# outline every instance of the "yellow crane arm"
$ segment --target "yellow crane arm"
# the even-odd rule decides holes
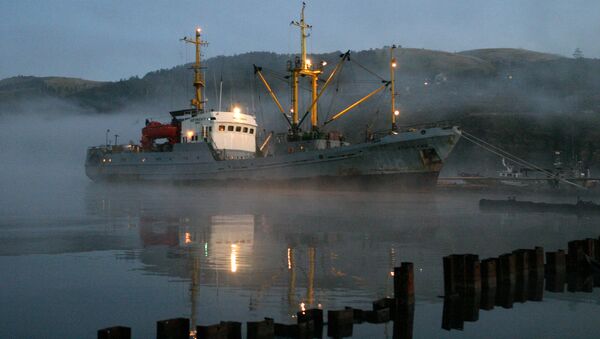
[[[336,66],[327,79],[321,90],[316,97],[307,110],[301,121],[300,120],[299,125],[303,122],[306,117],[313,107],[318,101],[319,99],[325,91],[333,78],[340,69],[345,60],[349,59],[350,51],[347,51],[347,52],[343,54],[341,59]]]
[[[268,92],[276,104],[279,109],[281,113],[285,115],[285,112],[282,106],[267,81],[262,74],[261,69],[262,68],[255,65],[253,65],[254,67],[255,74],[257,74],[262,82],[265,86]]]
[[[335,115],[324,123],[325,125],[337,119],[346,113],[359,105],[370,98],[384,89],[389,85],[389,82],[385,82],[383,85],[378,88],[357,101]]]

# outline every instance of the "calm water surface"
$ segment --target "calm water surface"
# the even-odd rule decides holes
[[[272,316],[277,322],[292,323],[296,312],[302,307],[318,307],[328,310],[349,306],[370,310],[372,300],[393,295],[393,282],[390,272],[403,261],[414,262],[416,298],[413,329],[413,338],[516,338],[589,338],[600,337],[600,291],[553,293],[544,291],[542,302],[514,303],[513,307],[480,311],[476,322],[465,322],[462,332],[442,330],[443,298],[442,256],[454,253],[477,253],[482,258],[497,256],[515,249],[542,246],[548,251],[566,247],[568,240],[600,236],[599,219],[555,214],[508,214],[479,212],[477,201],[487,194],[436,192],[425,193],[334,191],[306,191],[157,186],[94,185],[79,177],[72,181],[48,182],[43,177],[29,176],[26,190],[20,181],[4,184],[1,202],[0,239],[0,338],[95,338],[97,329],[117,325],[131,326],[134,338],[153,338],[155,333],[155,321],[180,316],[191,318],[195,324],[212,324],[221,320],[250,321]],[[354,325],[354,338],[393,338],[392,322],[380,325],[366,324]],[[569,201],[569,197],[553,197],[554,200]]]

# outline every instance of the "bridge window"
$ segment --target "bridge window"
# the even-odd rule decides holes
[[[250,128],[250,134],[254,134],[254,129],[252,128]]]
[[[228,128],[227,127],[228,131],[233,131],[234,130],[234,126],[231,125],[227,126]]]
[[[221,131],[225,131],[225,126],[223,125],[219,125],[219,129],[217,130]]]
[[[236,132],[241,132],[241,126],[236,126]]]
[[[248,133],[248,128],[246,127],[244,127],[243,130],[244,133]]]

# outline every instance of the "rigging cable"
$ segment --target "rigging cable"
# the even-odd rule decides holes
[[[387,81],[387,80],[367,68],[354,59],[350,60],[352,61],[358,65],[361,68],[367,72],[373,75],[383,81]]]
[[[560,181],[579,188],[584,189],[586,188],[578,184],[557,176],[557,175],[538,166],[532,163],[518,157],[504,150],[470,134],[463,130],[462,135],[466,140],[492,153],[501,157],[506,158],[510,161],[522,166],[528,166],[541,172],[547,175]]]

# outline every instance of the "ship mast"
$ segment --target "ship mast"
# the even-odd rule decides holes
[[[395,90],[395,70],[397,66],[396,57],[395,59],[394,52],[396,46],[392,45],[390,49],[390,68],[391,102],[391,116],[392,120],[391,129],[392,133],[397,131],[396,117],[401,113],[396,108],[396,104],[395,99],[396,95]]]
[[[311,60],[307,58],[306,43],[306,39],[309,35],[306,30],[312,28],[312,26],[307,24],[304,19],[304,12],[306,5],[303,1],[301,13],[300,21],[292,21],[291,24],[300,28],[301,43],[301,54],[300,59],[296,58],[292,69],[288,70],[292,73],[292,109],[291,107],[292,118],[291,131],[293,135],[297,135],[299,131],[299,78],[302,76],[306,76],[310,78],[311,82],[312,105],[311,106],[311,124],[313,133],[318,131],[318,109],[317,105],[318,95],[318,76],[322,73],[322,69],[312,69],[312,64]]]
[[[194,81],[193,85],[195,88],[195,97],[191,101],[191,105],[196,108],[197,111],[204,112],[204,107],[205,101],[203,98],[203,93],[205,85],[204,77],[202,71],[203,69],[201,65],[201,51],[200,47],[209,44],[201,39],[201,28],[197,27],[195,35],[195,40],[185,37],[181,40],[185,41],[185,42],[194,44],[196,48],[195,59],[195,64],[189,68],[194,69]]]

